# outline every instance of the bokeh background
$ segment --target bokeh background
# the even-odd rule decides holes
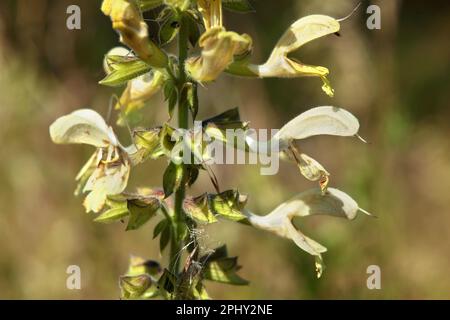
[[[227,242],[230,254],[239,256],[243,276],[252,282],[248,287],[207,284],[213,298],[318,299],[383,299],[450,298],[450,147],[449,143],[450,91],[450,1],[396,1],[364,2],[353,17],[342,23],[341,37],[329,36],[309,44],[294,55],[307,63],[326,66],[331,70],[330,79],[336,91],[334,99],[321,92],[319,79],[283,79],[251,80],[224,76],[200,93],[200,117],[208,117],[238,105],[244,118],[255,128],[279,128],[288,120],[311,107],[319,105],[334,105],[347,108],[361,120],[361,134],[370,142],[366,145],[352,138],[320,137],[302,142],[303,149],[322,163],[332,174],[332,184],[352,195],[362,207],[377,215],[377,220],[362,216],[351,222],[327,217],[299,221],[306,234],[328,247],[329,251],[323,256],[328,267],[320,281],[315,276],[312,257],[301,251],[291,242],[245,226],[222,222],[204,230],[202,237],[204,244],[211,247]],[[56,146],[49,141],[48,126],[55,118],[79,108],[89,106],[106,115],[110,95],[116,91],[96,84],[103,77],[102,56],[119,41],[108,20],[99,10],[100,0],[1,0],[0,5],[0,206],[0,298],[51,299],[115,299],[119,297],[118,276],[126,270],[130,254],[165,261],[152,237],[153,221],[137,231],[125,232],[122,224],[104,225],[92,222],[93,216],[84,212],[81,199],[73,196],[76,174],[93,150],[88,146]],[[273,1],[254,0],[255,13],[244,15],[227,13],[225,18],[228,29],[249,33],[255,39],[254,61],[263,61],[284,30],[300,16],[318,13],[339,17],[347,15],[358,3],[350,0],[302,1],[289,0]],[[265,214],[281,202],[312,185],[290,163],[281,163],[279,175],[262,177],[257,166],[218,166],[214,168],[223,188],[239,187],[240,192],[250,194],[249,205],[253,211]],[[146,162],[132,173],[130,186],[160,186],[165,161]],[[144,126],[160,124],[168,117],[158,94],[145,110]],[[71,4],[80,5],[82,12],[82,30],[70,31],[66,28],[66,7]],[[372,3],[381,6],[381,30],[367,30],[365,9]],[[82,274],[82,290],[66,289],[66,267],[79,264]],[[382,273],[382,290],[369,290],[366,286],[368,265],[379,265]],[[190,193],[195,194],[212,189],[208,177],[202,176],[198,185]],[[119,130],[122,141],[130,141],[126,131]]]

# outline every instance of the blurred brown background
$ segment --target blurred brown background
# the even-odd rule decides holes
[[[302,111],[317,105],[335,105],[348,109],[361,120],[361,133],[371,144],[363,144],[355,139],[328,137],[310,139],[301,145],[307,153],[319,160],[332,174],[332,185],[344,190],[358,200],[360,206],[376,214],[378,220],[360,216],[352,222],[325,217],[300,222],[306,233],[330,249],[324,256],[328,268],[320,280],[315,279],[312,257],[301,251],[291,242],[245,226],[222,222],[205,230],[204,243],[210,247],[227,242],[231,254],[239,255],[243,276],[252,282],[247,288],[212,284],[208,287],[213,298],[338,299],[371,299],[450,298],[450,209],[450,149],[449,145],[450,87],[450,2],[388,1],[373,2],[363,1],[362,6],[352,18],[342,23],[341,37],[329,36],[307,45],[295,55],[304,62],[329,67],[336,94],[332,99],[321,92],[319,79],[283,79],[251,80],[222,76],[216,83],[201,91],[200,117],[212,116],[230,107],[239,106],[243,117],[256,128],[277,128]],[[129,254],[163,260],[152,237],[152,222],[137,231],[125,232],[123,225],[103,225],[92,222],[93,216],[83,212],[82,199],[73,196],[76,174],[93,150],[87,146],[56,146],[49,141],[48,126],[55,118],[79,108],[90,106],[105,115],[112,90],[96,83],[103,77],[102,56],[119,41],[109,21],[99,10],[100,0],[3,0],[0,4],[0,132],[2,146],[0,168],[0,298],[116,299],[119,295],[117,278],[126,270]],[[254,0],[255,13],[244,15],[226,13],[227,29],[250,33],[255,43],[254,62],[263,61],[284,30],[300,16],[319,13],[342,18],[356,6],[357,1],[344,0],[312,1],[272,1]],[[302,178],[296,168],[288,163],[281,163],[279,175],[262,177],[257,166],[214,167],[224,189],[237,186],[241,192],[249,194],[249,206],[254,212],[267,213],[280,202],[313,185]],[[160,186],[165,161],[144,163],[133,171],[130,186]],[[158,94],[145,111],[144,126],[162,123],[167,116]],[[70,31],[66,28],[66,7],[71,4],[80,5],[82,12],[82,30]],[[82,274],[82,290],[66,290],[66,267],[73,264],[80,265]],[[381,30],[367,30],[365,10],[371,2],[381,6]],[[382,274],[382,290],[369,290],[366,286],[366,267],[379,264]],[[212,189],[207,177],[202,176],[192,195]],[[119,130],[123,143],[130,141],[125,130]]]

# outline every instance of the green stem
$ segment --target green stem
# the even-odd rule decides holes
[[[188,129],[188,110],[186,101],[186,95],[182,93],[184,87],[187,79],[184,67],[188,52],[188,30],[182,14],[181,14],[179,35],[178,38],[179,62],[178,93],[178,127],[184,129]],[[180,232],[183,228],[184,219],[183,204],[185,196],[185,187],[181,186],[175,193],[175,201],[173,221],[174,223],[173,234],[171,243],[170,262],[169,269],[176,274],[179,272],[180,258],[183,242]]]

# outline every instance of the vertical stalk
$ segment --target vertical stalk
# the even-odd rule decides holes
[[[186,75],[184,67],[188,52],[188,29],[184,19],[183,13],[180,13],[180,26],[178,38],[179,63],[178,92],[178,127],[184,129],[188,129],[188,109],[186,101],[186,95],[182,93],[186,82]],[[179,272],[180,259],[181,251],[183,243],[180,234],[183,227],[184,220],[183,203],[185,196],[185,187],[181,186],[175,193],[175,201],[173,222],[174,222],[173,234],[171,243],[171,247],[169,269],[176,274]]]

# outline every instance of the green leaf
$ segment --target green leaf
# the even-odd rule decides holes
[[[165,197],[166,198],[172,194],[172,193],[180,188],[184,182],[186,177],[186,170],[184,164],[176,164],[171,161],[165,171],[163,177],[163,186]]]
[[[200,258],[200,262],[205,265],[203,273],[204,278],[210,280],[218,282],[231,284],[236,285],[247,285],[248,281],[240,277],[236,273],[240,268],[237,262],[237,257],[228,257],[226,245],[216,248],[212,254],[206,255]]]
[[[199,171],[200,171],[198,167],[192,165],[187,167],[187,172],[188,170],[187,177],[187,184],[189,187],[193,185],[196,181],[197,180],[199,175]]]
[[[221,130],[230,129],[240,129],[238,128],[244,129],[248,126],[246,122],[242,122],[240,118],[239,110],[237,107],[228,110],[220,114],[202,121],[202,126],[204,127],[209,126],[213,126]]]
[[[151,67],[143,61],[138,58],[134,57],[112,56],[107,56],[107,62],[110,67],[112,71],[103,79],[99,83],[103,85],[112,86],[119,86],[125,84],[129,80],[133,79],[150,71]]]
[[[154,239],[159,235],[160,235],[163,230],[168,227],[169,222],[170,223],[167,219],[163,219],[165,220],[162,220],[155,226],[153,234],[153,239]]]
[[[246,203],[247,197],[239,194],[238,190],[228,190],[218,194],[212,194],[208,195],[208,201],[210,210],[216,215],[219,215],[230,220],[235,221],[247,223],[247,219],[245,215],[241,211],[244,207]]]
[[[205,269],[204,274],[205,279],[217,282],[225,283],[235,285],[248,285],[249,282],[235,273],[238,269],[237,264],[237,258],[223,258],[216,261],[210,262]]]
[[[129,215],[127,204],[127,199],[121,195],[114,196],[109,196],[106,201],[106,205],[110,208],[106,210],[94,219],[95,222],[104,223],[110,223],[120,221],[125,217]]]
[[[156,159],[164,155],[164,151],[161,145],[160,134],[162,128],[155,128],[148,130],[134,130],[133,133],[134,144],[138,150],[130,155],[133,165],[141,163],[148,159]]]
[[[213,117],[207,119],[202,122],[203,126],[209,123],[213,123],[217,124],[231,122],[240,121],[240,117],[239,110],[237,107],[225,111]]]
[[[172,118],[175,107],[178,100],[178,91],[175,84],[171,81],[167,81],[164,86],[164,96],[166,101],[168,101],[169,117],[170,118]]]
[[[170,153],[174,147],[177,142],[175,139],[176,138],[174,135],[175,129],[171,127],[166,123],[162,127],[160,135],[160,144],[163,150],[166,155],[170,155]]]
[[[173,274],[167,269],[166,270],[165,268],[163,273],[158,281],[157,285],[160,291],[164,296],[169,297],[174,292],[177,281],[177,277]]]
[[[117,207],[107,210],[94,219],[95,222],[106,223],[110,223],[120,221],[125,217],[129,215],[129,212],[125,201],[125,203],[124,207]]]
[[[152,276],[159,274],[161,271],[161,267],[159,263],[155,261],[151,260],[144,260],[143,258],[136,256],[131,256],[128,270],[126,276],[135,276],[143,274],[154,275]]]
[[[186,214],[190,216],[196,220],[203,223],[213,223],[217,221],[216,217],[214,215],[209,208],[207,201],[207,193],[195,198],[186,198],[183,204],[183,208]]]
[[[165,228],[162,231],[160,238],[160,252],[162,253],[169,243],[171,237],[172,231],[170,227],[170,224],[167,224]]]
[[[228,256],[228,251],[226,245],[221,245],[223,246],[218,247],[215,249],[214,249],[213,253],[203,256],[200,260],[202,264],[206,264],[211,261],[218,260],[216,259],[224,258]]]
[[[119,279],[119,283],[121,291],[121,299],[131,299],[148,298],[154,296],[156,292],[156,286],[153,285],[153,282],[150,276],[145,274],[134,276],[121,276]]]
[[[128,231],[137,229],[147,222],[151,217],[153,217],[160,206],[160,201],[156,198],[151,198],[145,201],[139,200],[128,200],[128,209],[130,213],[130,216],[126,230]]]
[[[167,44],[171,42],[175,38],[179,31],[180,23],[180,19],[176,11],[172,10],[171,9],[171,13],[168,16],[163,23],[159,32],[159,37],[161,45]]]
[[[183,93],[181,94],[185,95],[185,99],[182,101],[186,101],[188,109],[189,109],[192,115],[193,120],[195,120],[198,112],[198,105],[199,107],[197,92],[197,83],[187,82],[183,88]]]
[[[148,11],[158,7],[162,5],[164,1],[162,0],[137,0],[139,7],[140,8],[142,12]]]
[[[240,13],[245,13],[254,12],[255,10],[249,1],[250,0],[222,0],[223,7],[229,10]]]
[[[187,19],[184,19],[184,22],[187,23],[188,33],[188,37],[189,41],[193,48],[194,47],[195,47],[199,39],[201,34],[200,32],[199,23],[195,17],[194,16],[194,15],[188,12],[186,15]]]

